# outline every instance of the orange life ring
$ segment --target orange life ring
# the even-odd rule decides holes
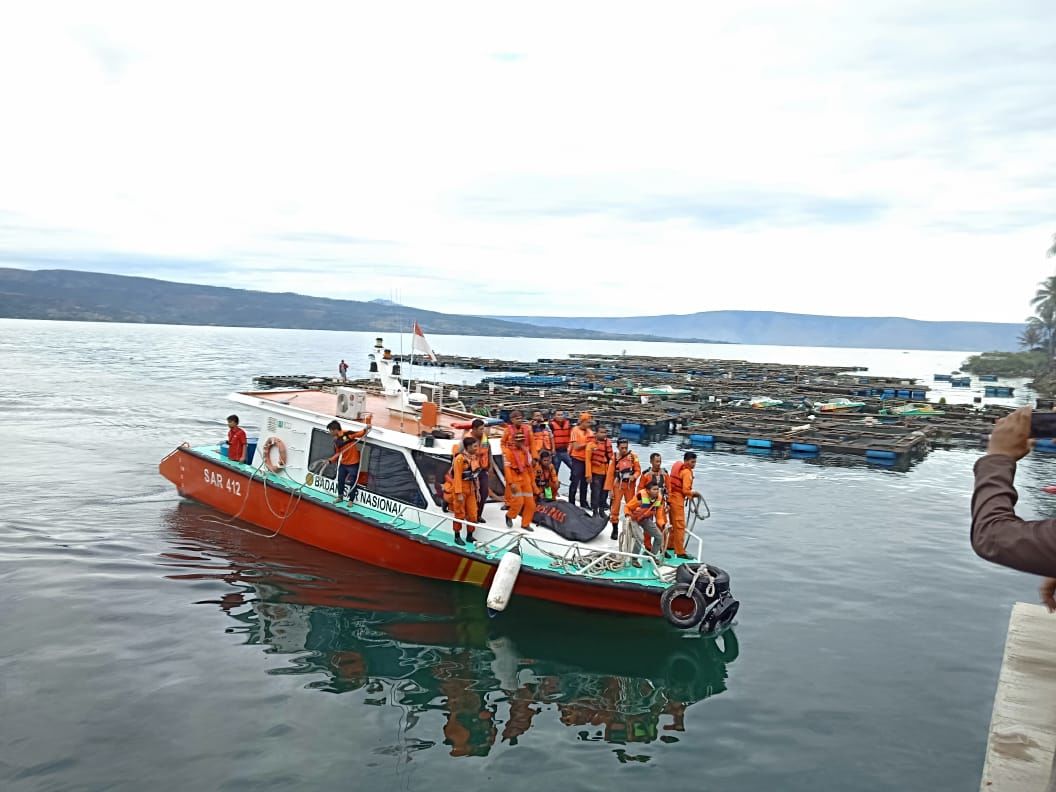
[[[274,473],[279,472],[285,468],[287,459],[287,449],[284,442],[277,437],[271,436],[266,439],[262,447],[263,460],[268,470]],[[278,463],[273,462],[271,452],[273,448],[278,448]]]

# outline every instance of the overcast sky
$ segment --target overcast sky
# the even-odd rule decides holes
[[[606,315],[737,309],[999,321],[1022,321],[1036,283],[1056,268],[1043,254],[1056,230],[1056,2],[1038,1],[556,3],[167,3],[6,3],[0,16],[0,266],[84,269],[202,283],[360,299],[391,296],[424,308],[485,314]]]

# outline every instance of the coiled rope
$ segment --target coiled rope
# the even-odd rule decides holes
[[[308,481],[301,482],[290,494],[292,502],[288,504],[286,510],[281,514],[271,505],[268,493],[268,477],[265,473],[259,478],[263,485],[263,501],[272,515],[280,520],[278,527],[273,532],[263,533],[244,526],[235,524],[247,508],[253,480],[263,469],[266,463],[262,462],[251,473],[247,482],[246,492],[238,512],[228,518],[219,518],[208,515],[197,517],[201,522],[232,527],[261,538],[271,539],[280,534],[286,522],[301,503],[304,488],[308,486]],[[316,461],[309,468],[313,473],[325,466],[326,459]],[[296,481],[283,469],[282,474],[292,482]]]

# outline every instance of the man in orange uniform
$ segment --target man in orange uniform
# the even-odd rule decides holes
[[[349,489],[349,501],[353,501],[353,494],[358,481],[359,465],[361,456],[359,440],[367,434],[369,428],[354,432],[343,430],[339,422],[335,420],[328,423],[327,428],[334,439],[335,454],[327,460],[332,463],[338,461],[337,496],[335,503],[341,503],[345,496],[346,481]]]
[[[648,486],[625,504],[624,513],[630,518],[629,524],[634,542],[632,552],[636,554],[642,552],[644,538],[647,533],[658,550],[663,547],[663,537],[661,531],[666,524],[666,513],[659,485],[655,482],[650,482]],[[634,558],[632,565],[641,568],[641,562]]]
[[[535,513],[535,482],[534,469],[529,448],[524,434],[519,433],[514,436],[514,445],[508,454],[504,453],[506,464],[506,499],[509,504],[505,521],[507,527],[513,528],[513,519],[519,516],[521,520],[521,529],[532,531],[531,522]]]
[[[559,481],[557,471],[552,462],[552,455],[550,451],[544,449],[539,452],[539,458],[534,467],[534,472],[537,496],[541,499],[547,501],[552,501],[557,499],[559,491]]]
[[[484,523],[483,511],[490,493],[491,447],[484,421],[478,418],[473,420],[469,434],[477,440],[478,488],[477,497],[478,508],[476,519],[478,523]]]
[[[607,428],[603,426],[598,426],[594,437],[587,445],[585,458],[586,462],[586,478],[590,485],[592,515],[606,518],[607,492],[612,489],[612,480],[609,475],[614,455],[611,442],[607,436]]]
[[[686,553],[685,544],[685,498],[699,497],[699,493],[693,489],[693,472],[696,463],[697,455],[692,452],[685,452],[682,462],[676,462],[671,471],[669,478],[669,488],[668,492],[671,514],[671,542],[678,558],[685,559],[692,558]]]
[[[515,446],[515,439],[520,436],[523,441],[523,447],[531,455],[533,441],[531,428],[523,422],[523,413],[519,410],[513,410],[509,415],[509,421],[504,429],[500,445],[502,452],[504,464],[504,476],[508,483],[510,476],[511,456]],[[509,493],[511,488],[507,485],[506,490],[505,505],[508,510],[511,505]]]
[[[571,459],[571,475],[568,498],[569,503],[574,503],[578,492],[579,501],[582,508],[589,508],[587,501],[588,479],[586,473],[586,463],[587,445],[594,438],[594,433],[591,429],[592,417],[589,412],[584,412],[580,414],[578,425],[571,430],[569,452]]]
[[[477,461],[476,457],[478,442],[472,435],[463,438],[461,451],[455,456],[450,470],[447,475],[444,487],[445,497],[456,519],[453,525],[456,544],[462,547],[465,543],[461,537],[462,520],[475,521],[478,513],[477,494]],[[472,524],[468,525],[466,540],[471,543],[475,542]]]
[[[636,483],[641,476],[641,465],[635,453],[629,450],[629,441],[625,438],[619,438],[617,445],[617,451],[610,465],[608,477],[611,482],[612,501],[610,510],[611,530],[611,539],[618,540],[618,527],[621,503],[629,501],[633,498],[636,492]]]
[[[659,453],[653,452],[649,456],[650,467],[642,473],[638,480],[636,492],[646,488],[649,481],[656,479],[660,485],[662,495],[666,495],[668,484],[668,473],[662,467],[662,458]]]
[[[548,450],[552,455],[555,449],[554,437],[541,411],[535,410],[532,416],[531,427],[533,435],[532,453],[533,459],[538,460],[542,450]]]
[[[660,487],[661,498],[665,503],[665,511],[670,513],[670,507],[668,501],[668,483],[669,475],[667,471],[663,469],[661,454],[654,452],[650,454],[650,467],[641,474],[636,488],[636,492],[647,489],[650,483],[654,481],[658,483]],[[646,551],[652,549],[651,536],[645,535],[644,539]]]

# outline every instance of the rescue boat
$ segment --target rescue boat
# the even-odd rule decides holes
[[[352,388],[258,391],[233,393],[230,400],[259,412],[264,441],[253,446],[248,464],[227,459],[223,444],[178,446],[161,461],[158,469],[182,494],[252,526],[269,538],[283,537],[392,571],[486,588],[489,612],[501,612],[512,597],[530,597],[589,609],[644,616],[664,616],[676,627],[712,633],[731,624],[739,606],[729,591],[729,578],[724,571],[700,561],[701,538],[694,530],[696,512],[688,514],[686,540],[692,561],[633,552],[625,530],[619,541],[609,538],[608,522],[599,518],[589,535],[565,530],[564,522],[580,524],[591,519],[568,503],[539,504],[547,525],[507,528],[502,504],[504,485],[500,437],[488,437],[492,448],[491,497],[484,507],[481,523],[473,525],[475,543],[456,544],[453,515],[446,511],[442,488],[466,424],[474,418],[457,399],[457,392],[423,382],[414,393],[401,378],[400,364],[385,354],[382,339],[377,339],[369,365],[375,385],[370,391]],[[362,441],[359,479],[352,498],[338,501],[336,465],[327,462],[334,453],[333,438],[325,427],[336,418],[346,430],[368,430]]]

